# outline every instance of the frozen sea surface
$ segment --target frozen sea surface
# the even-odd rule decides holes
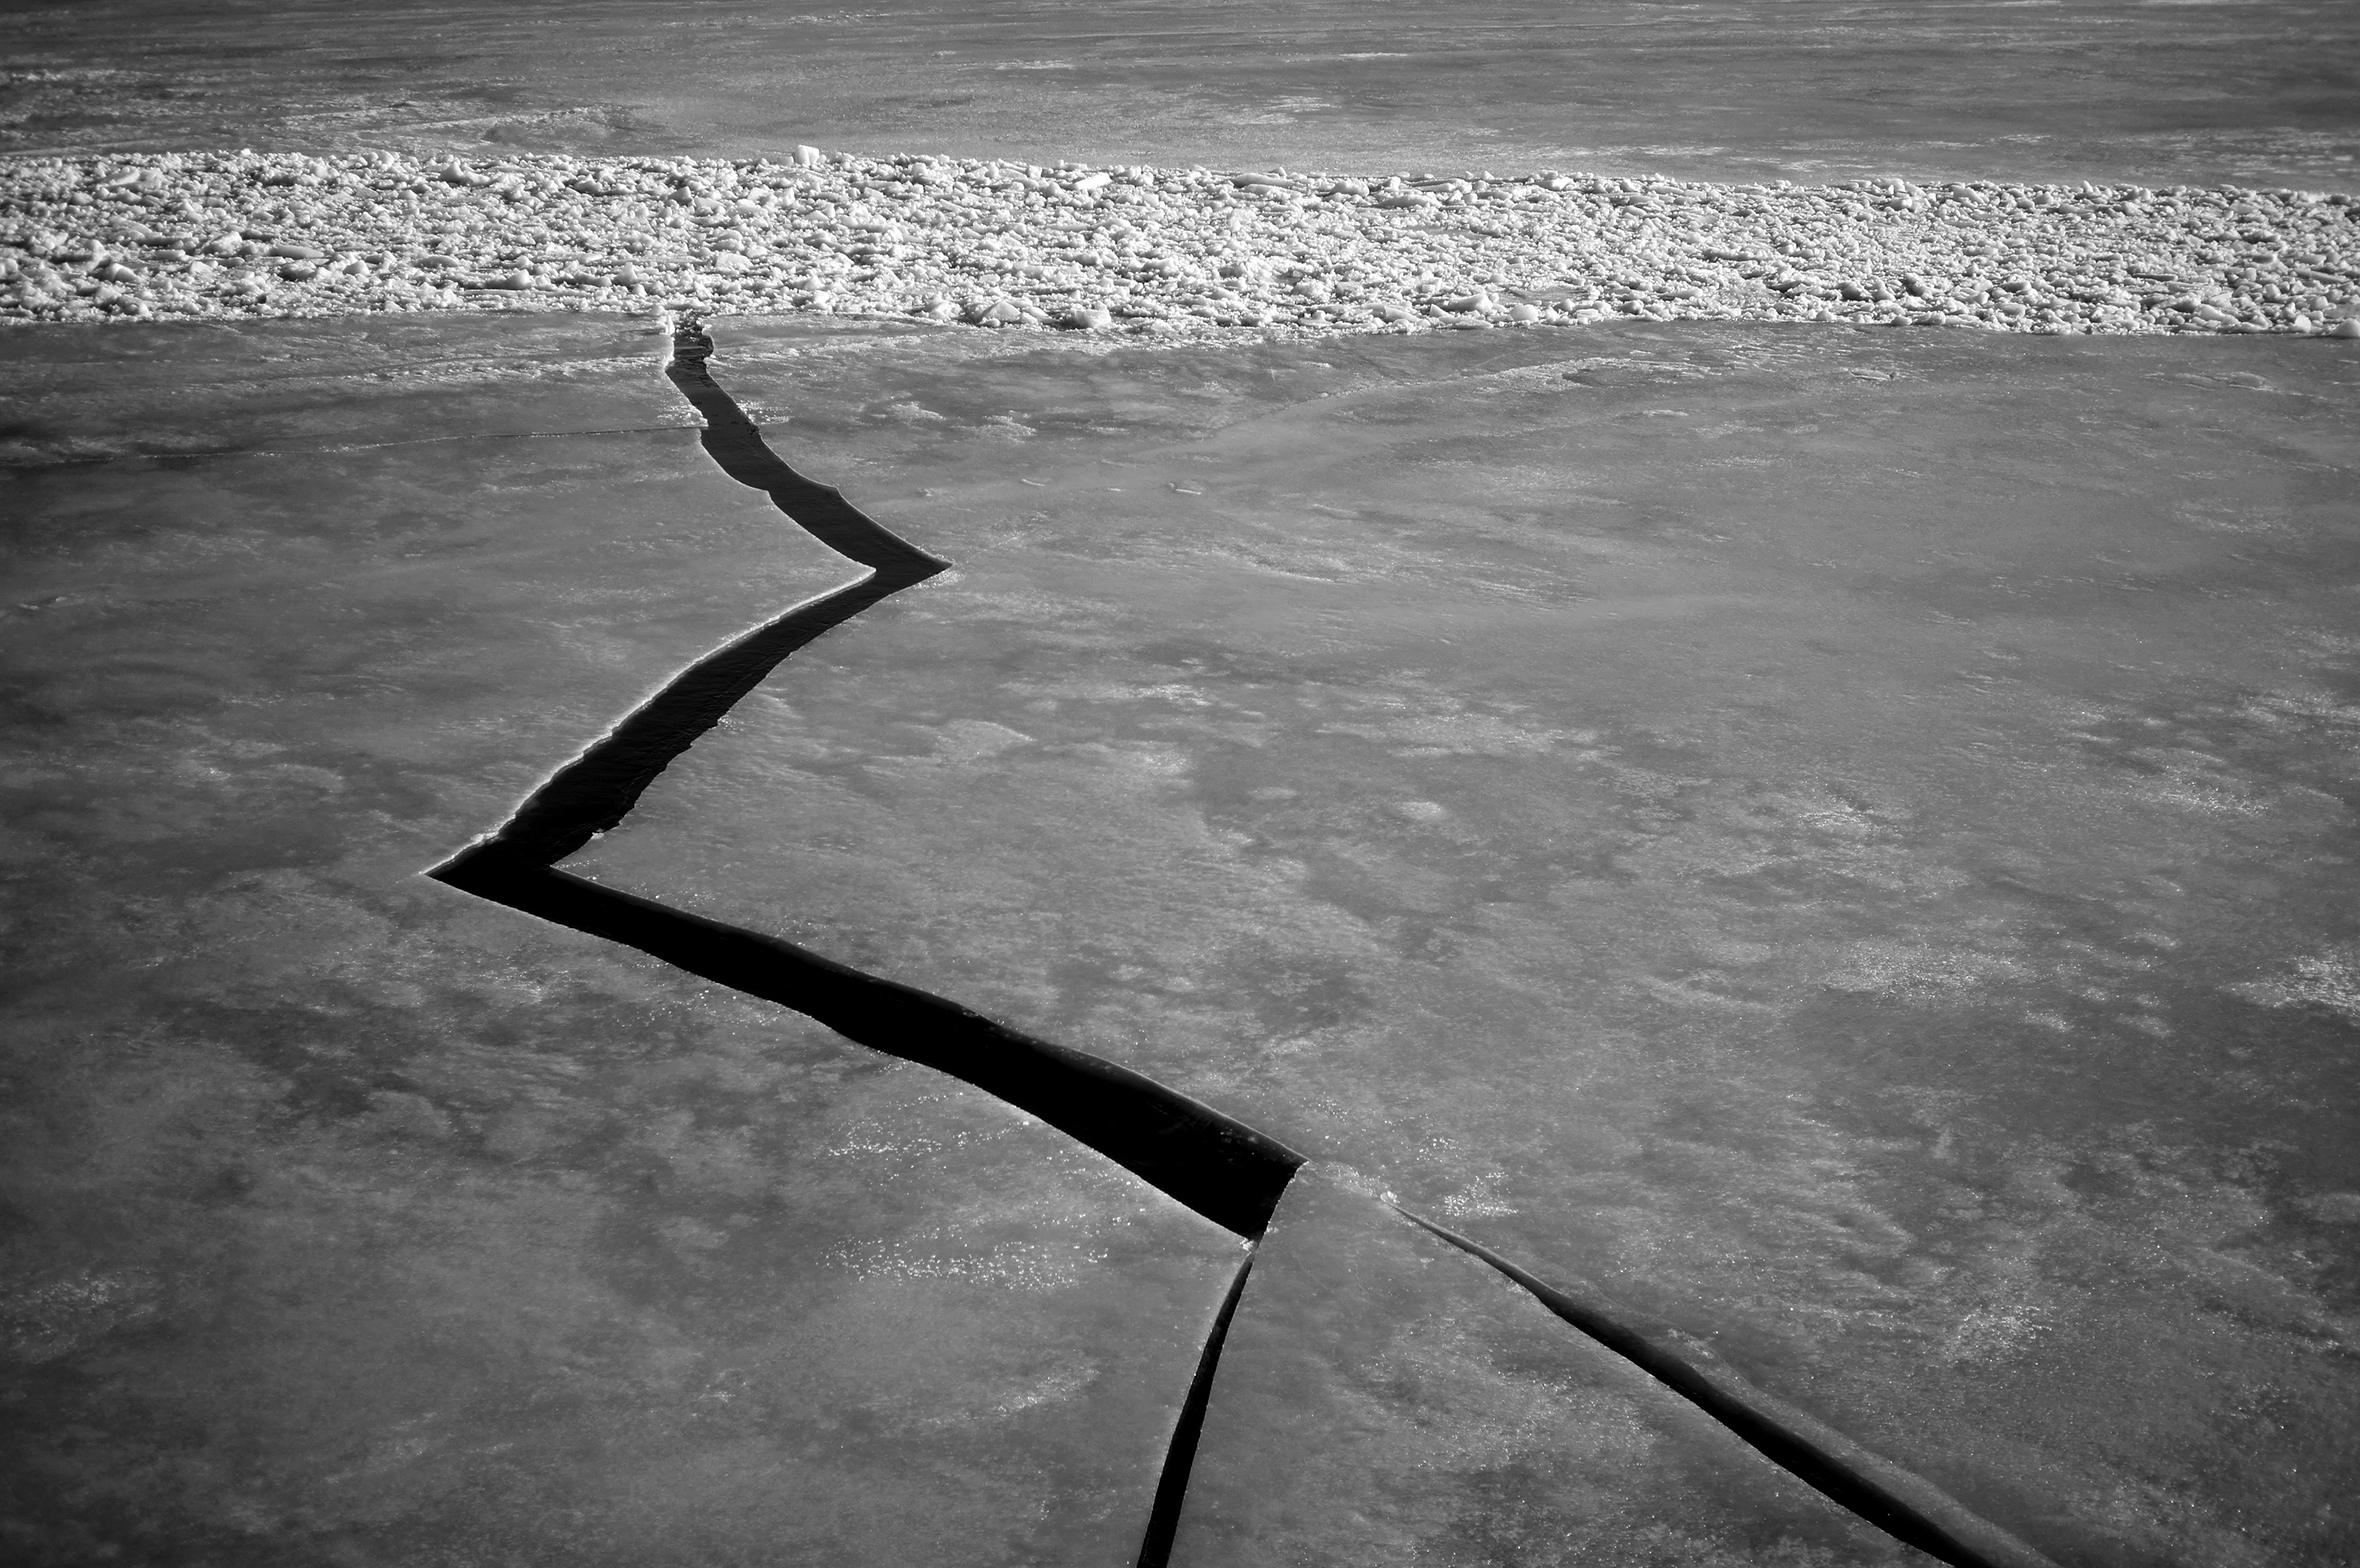
[[[0,811],[13,900],[0,935],[0,1558],[200,1568],[1130,1562],[1194,1386],[1207,1402],[1172,1561],[1188,1564],[1922,1565],[1497,1275],[1385,1210],[1385,1194],[1708,1343],[1757,1386],[1915,1472],[2072,1568],[2352,1562],[2355,1027],[2360,1027],[2352,345],[2290,336],[2089,339],[1794,324],[1667,323],[1249,344],[1122,343],[803,315],[719,322],[719,369],[787,457],[957,567],[790,659],[572,870],[769,930],[1153,1073],[1311,1154],[1256,1255],[1215,1377],[1190,1383],[1241,1259],[1237,1238],[1028,1114],[747,997],[420,877],[698,653],[850,572],[700,453],[653,315],[449,314],[21,328],[0,340],[8,396],[0,465]],[[1733,179],[1881,174],[2344,186],[2355,146],[2354,13],[2338,5],[943,7],[822,14],[650,5],[18,5],[0,23],[10,93],[0,151],[253,148],[779,155],[794,144],[1172,164],[1583,168]]]
[[[0,151],[215,147],[331,151],[366,146],[774,155],[799,142],[883,152],[1360,170],[1558,167],[1719,179],[2002,178],[2348,188],[2360,146],[2360,8],[2334,0],[1712,0],[1701,4],[1269,3],[903,4],[820,11],[795,4],[670,6],[639,0],[518,0],[510,5],[51,2],[14,5],[0,27],[8,70]]]
[[[756,927],[1150,1073],[1329,1162],[1283,1204],[1215,1382],[1176,1561],[1497,1562],[1905,1563],[1913,1560],[1477,1265],[1383,1213],[1378,1191],[1708,1339],[1754,1380],[2072,1564],[2331,1563],[2352,1544],[2333,1482],[2350,1447],[2352,904],[2351,357],[2322,339],[2091,339],[1689,322],[1220,348],[1103,344],[803,317],[725,326],[718,363],[790,457],[956,568],[799,652],[569,867],[614,888]],[[420,878],[690,657],[850,572],[698,453],[646,319],[512,314],[18,330],[1,341],[23,393],[7,462],[7,821],[19,919],[8,940],[6,1345],[17,1561],[266,1564],[1099,1563],[1133,1551],[1194,1357],[1238,1258],[1236,1240],[1032,1117],[784,1012]]]

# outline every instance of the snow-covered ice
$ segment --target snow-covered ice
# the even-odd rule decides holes
[[[670,302],[732,311],[808,310],[1024,327],[1173,334],[1230,328],[1283,334],[1573,323],[1604,319],[1849,320],[2057,332],[2326,331],[2360,336],[2360,256],[2352,196],[2287,190],[1866,180],[1819,188],[1558,174],[1402,173],[1372,176],[863,156],[803,148],[788,162],[535,155],[419,159],[388,152],[332,157],[236,152],[0,160],[0,321],[331,314],[464,308],[625,309]]]

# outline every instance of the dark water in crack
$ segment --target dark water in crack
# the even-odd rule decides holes
[[[861,150],[1344,170],[1542,166],[1715,178],[1985,177],[2351,188],[2360,140],[2360,10],[2339,0],[1726,0],[1561,4],[1261,3],[962,4],[666,6],[635,0],[522,0],[508,5],[51,2],[15,5],[0,24],[9,73],[0,112],[0,151],[236,145],[318,151],[364,146],[777,155],[801,141]]]

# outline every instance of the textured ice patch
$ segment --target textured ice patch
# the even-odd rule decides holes
[[[2360,950],[2348,949],[2295,958],[2289,974],[2230,987],[2233,992],[2266,1007],[2322,1006],[2352,1021],[2360,1021]]]
[[[1963,993],[1994,983],[2023,976],[2023,965],[2000,955],[1968,949],[1942,949],[1890,940],[1853,943],[1842,966],[1823,982],[1830,989],[1916,1003],[1937,1003],[1957,1000]]]
[[[977,720],[956,720],[941,726],[935,742],[938,755],[951,762],[975,762],[1032,742],[1032,737],[1001,724]]]
[[[65,1278],[0,1294],[0,1340],[12,1356],[28,1363],[57,1360],[120,1329],[152,1320],[162,1311],[160,1282],[142,1269],[108,1270],[90,1269]]]

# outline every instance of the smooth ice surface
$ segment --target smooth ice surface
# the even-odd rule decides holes
[[[752,324],[722,336],[721,365],[797,419],[772,440],[955,569],[814,646],[660,782],[626,824],[571,863],[599,880],[782,935],[1148,1072],[1316,1155],[1343,1161],[1541,1272],[1579,1275],[1706,1338],[1757,1380],[2068,1562],[2304,1562],[2349,1550],[2351,1224],[2360,1200],[2349,1078],[2360,945],[2350,897],[2360,533],[2352,505],[2353,361],[2329,342],[2218,345],[1727,327],[1361,339],[1245,352],[1037,350],[942,370],[923,341],[856,357],[766,347]]]
[[[657,373],[669,343],[655,311],[625,317],[488,315],[456,323],[389,316],[261,323],[224,321],[129,333],[50,331],[0,339],[9,392],[0,461],[21,478],[63,490],[100,469],[31,473],[45,465],[121,457],[276,456],[422,445],[566,435],[626,437],[694,427],[694,415]]]
[[[854,571],[710,464],[658,374],[652,322],[578,319],[14,334],[1,346],[28,410],[0,478],[8,529],[0,619],[9,923],[4,940],[0,1401],[7,1427],[0,1556],[15,1564],[1031,1563],[1116,1561],[1135,1551],[1175,1414],[1238,1256],[1236,1240],[1052,1130],[933,1072],[884,1061],[805,1021],[426,881],[417,873],[461,846],[690,657]]]
[[[782,156],[802,141],[857,150],[1365,171],[1547,166],[1723,179],[2004,178],[2350,188],[2360,144],[2359,14],[2341,0],[1763,0],[1416,3],[1135,0],[1091,7],[1012,0],[814,9],[808,0],[714,7],[617,0],[516,0],[500,5],[239,0],[26,0],[0,19],[0,48],[10,59],[0,151],[246,146],[320,152],[374,146]]]

